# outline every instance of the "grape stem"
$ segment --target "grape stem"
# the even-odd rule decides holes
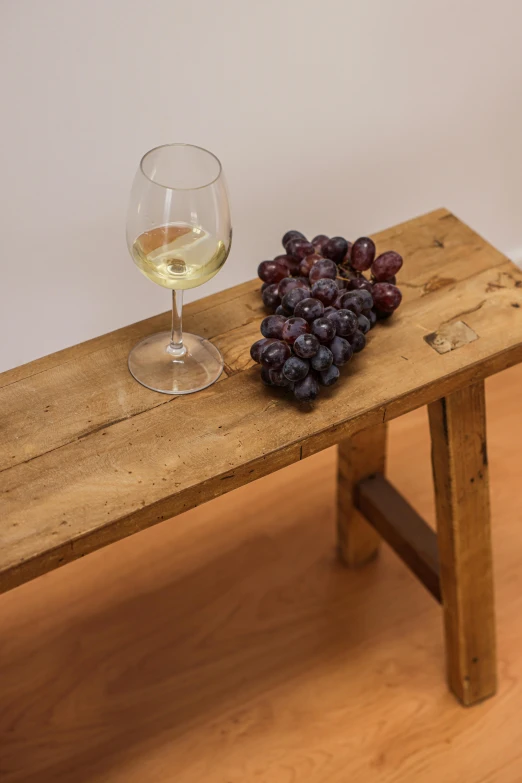
[[[175,357],[181,357],[185,355],[187,350],[183,343],[182,320],[183,294],[183,290],[172,290],[172,321],[171,340],[166,350],[170,354]]]

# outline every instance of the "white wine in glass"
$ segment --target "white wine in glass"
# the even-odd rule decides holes
[[[185,394],[205,388],[218,379],[224,364],[218,350],[206,339],[182,331],[182,290],[199,286],[211,279],[225,263],[230,250],[232,231],[227,193],[220,161],[211,153],[194,145],[172,144],[153,149],[142,158],[132,189],[127,222],[127,241],[132,258],[144,275],[157,284],[173,291],[172,330],[148,337],[137,345],[129,354],[129,370],[138,381],[150,389],[169,394]]]

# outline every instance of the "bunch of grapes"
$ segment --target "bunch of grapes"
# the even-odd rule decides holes
[[[318,396],[320,385],[331,386],[339,379],[341,367],[365,347],[367,334],[380,319],[388,318],[401,303],[402,295],[396,284],[396,276],[403,263],[402,257],[394,251],[388,251],[376,257],[376,246],[370,238],[361,237],[352,244],[342,237],[317,236],[310,242],[299,231],[289,231],[282,238],[285,254],[259,264],[258,274],[263,283],[261,290],[264,304],[272,313],[261,322],[262,338],[251,346],[251,357],[262,366],[261,377],[266,385],[288,387],[298,401],[311,402]],[[369,270],[371,279],[362,274]]]

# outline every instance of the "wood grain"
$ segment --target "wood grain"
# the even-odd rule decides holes
[[[368,523],[357,507],[356,496],[358,485],[361,480],[375,473],[384,473],[386,461],[387,424],[382,424],[357,433],[353,437],[340,442],[338,446],[337,526],[338,552],[342,561],[352,567],[363,565],[377,555],[380,539],[374,527]]]
[[[376,531],[390,546],[437,600],[441,600],[439,569],[439,560],[436,533],[428,526],[424,520],[390,482],[385,479],[382,474],[368,477],[359,483],[356,498],[360,512]]]
[[[347,380],[325,393],[314,411],[299,409],[278,392],[263,388],[247,356],[262,314],[256,283],[248,283],[190,306],[187,327],[213,339],[224,354],[228,378],[194,397],[169,399],[138,386],[126,371],[126,355],[132,344],[166,316],[135,325],[4,374],[1,379],[0,498],[0,592],[208,500],[327,447],[366,428],[382,423],[522,360],[522,273],[447,211],[441,210],[377,235],[378,246],[393,246],[405,255],[405,302],[392,321],[372,331],[367,350],[353,361]],[[458,349],[439,356],[422,338],[447,324],[462,319],[480,338]]]
[[[486,414],[483,382],[479,382],[431,404],[429,410],[441,575],[441,586],[445,627],[448,681],[451,689],[466,706],[493,695],[496,689],[496,651],[492,552],[490,523],[489,478],[486,437]]]
[[[340,567],[335,557],[336,453],[331,449],[104,549],[0,596],[0,778],[3,783],[336,783],[518,783],[522,778],[522,568],[522,528],[521,439],[514,436],[520,423],[522,365],[487,380],[488,433],[499,645],[499,689],[496,697],[465,711],[447,690],[444,680],[441,609],[384,542],[378,560],[356,571]],[[435,522],[427,414],[424,408],[390,422],[387,471],[389,479],[432,526]]]

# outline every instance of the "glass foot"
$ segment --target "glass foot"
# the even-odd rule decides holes
[[[223,359],[217,348],[206,339],[189,333],[183,333],[183,342],[187,352],[181,357],[172,356],[167,350],[171,337],[171,332],[161,332],[145,338],[131,350],[128,360],[129,371],[138,382],[149,389],[166,394],[189,394],[203,389],[214,383],[219,377],[223,368]]]

